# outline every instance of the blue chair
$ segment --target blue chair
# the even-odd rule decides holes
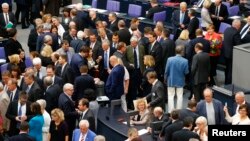
[[[8,63],[4,63],[6,64],[2,64],[1,67],[1,73],[6,72],[4,71],[8,71],[7,70]]]
[[[155,22],[161,21],[164,22],[166,18],[166,11],[161,11],[163,12],[158,12],[154,14],[153,19],[154,23]]]
[[[25,57],[25,62],[26,68],[32,67],[33,65],[32,61],[30,57]]]
[[[133,4],[129,4],[128,13],[129,16],[134,17],[140,17],[141,15],[142,7],[138,5]]]
[[[229,12],[229,16],[237,16],[239,11],[239,6],[237,5],[230,7],[228,11]]]
[[[219,33],[223,34],[225,30],[229,27],[231,27],[231,25],[223,22],[221,22],[219,29]]]
[[[97,0],[92,0],[92,6],[91,4],[92,8],[97,8]]]
[[[118,1],[108,0],[107,3],[106,10],[110,11],[111,12],[116,12],[120,11],[120,2]]]
[[[5,51],[4,47],[0,47],[0,59],[6,59],[5,52]]]
[[[229,13],[230,3],[228,2],[222,2],[223,5],[224,3],[225,7],[226,5]]]

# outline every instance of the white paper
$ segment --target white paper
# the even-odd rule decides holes
[[[138,17],[139,20],[143,20],[147,18],[144,17]]]
[[[145,134],[149,132],[148,131],[147,129],[142,129],[138,131],[138,135],[140,136]]]
[[[106,96],[98,96],[96,100],[99,101],[109,101],[109,98]]]
[[[232,19],[240,19],[242,17],[240,16],[232,16],[228,18]]]

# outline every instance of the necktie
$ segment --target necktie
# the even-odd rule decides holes
[[[81,141],[84,141],[84,134],[82,134],[81,139]]]
[[[22,113],[22,105],[20,103],[20,106],[18,110],[18,115],[19,119],[21,119]],[[17,123],[17,128],[21,127],[20,126],[20,122]]]
[[[10,101],[12,101],[13,97],[13,92],[10,92]]]
[[[216,16],[219,16],[219,8],[220,7],[216,6],[216,11],[215,12]]]
[[[37,78],[40,78],[40,70],[37,70]]]
[[[134,66],[136,70],[138,68],[137,55],[135,47],[134,50]]]
[[[66,52],[66,54],[68,63],[72,62],[71,61],[71,55],[69,51],[68,50],[64,52]]]
[[[7,25],[9,23],[8,16],[7,12],[6,14],[5,12],[5,17],[6,19],[5,20]]]
[[[30,89],[29,85],[26,90],[27,95],[28,94]]]
[[[203,1],[205,0],[200,0],[197,4],[198,7],[202,7]]]
[[[184,16],[185,13],[183,12],[181,12],[181,13],[180,17],[181,15],[180,19],[180,23],[183,24]]]
[[[244,26],[245,27],[241,30],[240,34],[242,40],[243,39],[249,30],[250,25],[249,27],[249,25],[248,25]]]
[[[108,67],[107,62],[108,54],[107,56],[107,51],[105,51],[104,56],[104,69],[107,69]]]

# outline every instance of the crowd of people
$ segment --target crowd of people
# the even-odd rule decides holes
[[[180,8],[173,11],[171,21],[173,27],[172,31],[164,26],[164,22],[158,21],[154,27],[146,27],[140,32],[140,20],[134,17],[128,26],[124,19],[118,19],[116,12],[108,13],[108,22],[101,19],[96,11],[83,9],[82,3],[78,3],[72,8],[65,7],[62,12],[62,17],[59,16],[59,3],[53,4],[54,0],[30,2],[23,0],[16,0],[17,8],[15,14],[11,10],[11,3],[2,3],[2,13],[0,13],[0,36],[8,39],[4,45],[7,68],[1,73],[2,83],[0,83],[0,109],[1,113],[0,128],[1,135],[11,141],[24,140],[47,141],[66,141],[70,140],[77,141],[104,141],[105,137],[97,135],[97,118],[99,107],[97,100],[96,86],[104,83],[104,94],[111,100],[122,99],[125,112],[132,110],[138,110],[139,114],[131,118],[131,124],[138,125],[147,125],[147,131],[153,134],[150,124],[155,121],[162,121],[161,127],[159,127],[157,136],[162,139],[176,141],[183,141],[192,138],[207,141],[207,125],[224,124],[240,125],[245,124],[250,125],[249,112],[250,105],[246,100],[243,92],[236,93],[235,98],[236,103],[233,110],[224,105],[218,100],[214,99],[212,90],[205,87],[216,85],[216,69],[220,57],[225,58],[225,84],[232,84],[232,58],[233,46],[250,42],[250,26],[249,1],[240,0],[227,1],[232,6],[239,5],[239,14],[247,19],[243,22],[239,19],[233,20],[232,26],[227,28],[223,33],[219,33],[220,23],[228,21],[228,7],[223,4],[221,0],[215,0],[212,4],[211,0],[199,0],[194,7],[201,7],[201,21],[196,16],[196,10],[188,9],[188,5],[192,5],[196,1],[180,2]],[[28,28],[30,23],[34,25],[27,37],[27,44],[30,56],[26,56],[23,48],[17,39],[18,30],[15,28],[18,24],[20,11],[22,29]],[[146,13],[147,18],[152,19],[153,14],[164,10],[156,0],[150,0],[151,7]],[[128,130],[128,140],[141,140],[135,127]],[[184,88],[190,89],[190,99],[186,109],[183,103]],[[62,5],[66,6],[72,2],[63,0]],[[175,95],[177,96],[177,104],[173,103]],[[29,66],[26,61],[32,61]]]

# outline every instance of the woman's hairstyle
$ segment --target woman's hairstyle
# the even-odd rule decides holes
[[[31,107],[31,111],[36,115],[42,115],[41,107],[39,103],[35,102],[33,102],[30,107]]]
[[[145,55],[144,57],[145,63],[146,66],[151,67],[155,66],[155,61],[153,56],[149,55]]]
[[[10,56],[9,57],[10,63],[17,64],[19,63],[20,59],[20,58],[18,54],[14,54]]]
[[[247,104],[243,104],[239,106],[239,111],[243,109],[245,109],[248,115],[249,111],[249,109]]]
[[[185,30],[182,31],[179,37],[179,39],[184,40],[188,40],[189,38],[189,31],[185,29]]]
[[[139,108],[138,109],[139,105],[139,104],[143,103],[146,109],[146,103],[145,99],[138,99],[136,104],[138,104],[136,106],[138,110]]]
[[[64,121],[64,114],[62,110],[58,108],[56,108],[51,111],[51,116],[57,116],[58,117],[60,121]]]

